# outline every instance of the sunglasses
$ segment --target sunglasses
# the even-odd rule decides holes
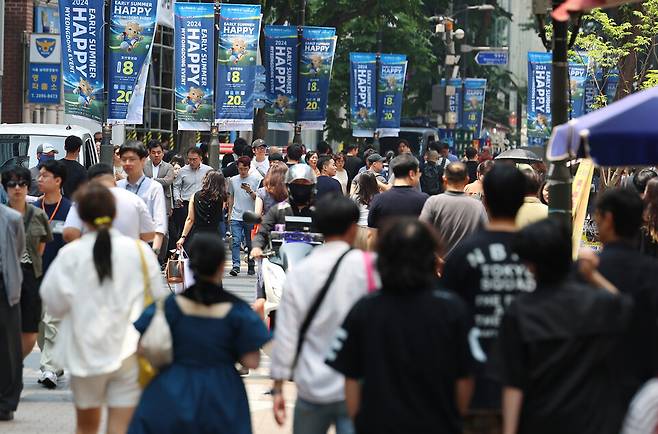
[[[26,187],[28,186],[28,182],[23,180],[19,181],[15,181],[13,180],[7,182],[7,188]]]

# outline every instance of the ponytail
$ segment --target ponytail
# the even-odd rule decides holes
[[[112,246],[108,227],[104,227],[97,230],[97,237],[93,249],[93,257],[95,268],[97,272],[99,280],[102,284],[105,278],[112,279]]]

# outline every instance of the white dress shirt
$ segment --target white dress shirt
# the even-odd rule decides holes
[[[307,401],[319,404],[336,402],[344,400],[344,377],[324,363],[336,333],[354,303],[368,292],[368,285],[364,254],[359,250],[354,250],[346,255],[340,265],[333,281],[305,336],[305,340],[293,375],[297,388],[298,396]],[[271,360],[271,375],[273,379],[284,380],[291,378],[291,368],[295,354],[301,325],[318,293],[326,281],[337,260],[348,248],[348,244],[341,241],[334,241],[315,248],[309,256],[295,266],[295,270],[286,274],[284,293],[277,314],[276,332],[273,344]]]
[[[61,319],[54,351],[54,359],[74,376],[85,377],[106,374],[119,369],[123,360],[136,353],[139,334],[132,324],[144,310],[144,287],[142,267],[137,243],[140,243],[147,265],[148,277],[154,297],[159,298],[165,295],[164,283],[157,258],[146,243],[125,236],[112,228],[111,233],[112,252],[111,256],[113,277],[100,283],[93,259],[93,247],[97,236],[96,232],[87,233],[79,239],[63,247],[47,271],[40,288],[40,293],[46,310],[53,316]]]
[[[159,169],[160,165],[158,165],[152,164],[152,171],[153,175],[152,178],[154,179],[158,178],[159,173]]]
[[[127,178],[122,180],[117,181],[117,186],[137,195],[144,201],[155,224],[155,232],[161,234],[167,234],[168,227],[166,203],[164,192],[162,185],[152,179],[142,175],[140,179],[134,184],[129,183]]]

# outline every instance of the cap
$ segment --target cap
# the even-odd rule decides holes
[[[37,153],[50,153],[52,152],[56,154],[58,153],[58,151],[55,147],[55,146],[49,143],[44,143],[37,146]]]
[[[383,162],[387,160],[379,154],[375,153],[368,156],[367,161],[367,162],[371,164],[377,162]]]
[[[252,142],[252,148],[264,147],[268,147],[267,146],[266,142],[262,139],[257,139]]]

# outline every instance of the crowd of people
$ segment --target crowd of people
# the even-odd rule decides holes
[[[158,142],[129,141],[116,148],[114,165],[75,166],[81,142],[73,136],[66,139],[66,158],[57,161],[53,146],[45,143],[38,148],[38,166],[30,170],[16,167],[1,173],[8,204],[0,206],[0,373],[0,420],[12,420],[22,390],[22,362],[38,342],[41,352],[41,385],[55,389],[63,372],[69,374],[79,434],[97,433],[105,406],[109,433],[252,432],[248,400],[238,368],[257,369],[263,347],[271,342],[272,401],[275,421],[283,426],[289,418],[283,384],[292,378],[298,391],[292,417],[294,434],[325,434],[333,424],[336,434],[401,433],[532,434],[579,433],[651,434],[657,429],[658,289],[649,276],[658,271],[658,172],[640,171],[622,186],[600,192],[592,209],[602,247],[599,253],[582,250],[574,262],[571,231],[562,219],[549,217],[543,174],[536,167],[492,160],[489,150],[466,149],[461,161],[446,144],[433,143],[419,159],[404,139],[392,155],[348,145],[338,154],[325,141],[309,152],[299,143],[280,149],[258,138],[250,145],[239,137],[217,171],[208,166],[204,147],[189,147],[182,158]],[[288,216],[307,217],[325,240],[287,274],[273,334],[264,315],[265,293],[261,265],[271,234]],[[162,314],[171,337],[172,361],[146,382],[140,336],[161,325]],[[161,274],[169,251],[186,251],[195,282],[178,295],[168,293]],[[240,275],[245,262],[247,275],[258,275],[251,307],[228,292],[222,282]],[[250,214],[261,217],[255,229]],[[232,264],[225,270],[228,250]]]

